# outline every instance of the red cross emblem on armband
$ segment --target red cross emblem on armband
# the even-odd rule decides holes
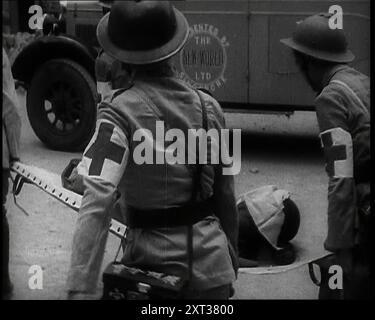
[[[120,165],[122,161],[125,152],[125,148],[111,141],[112,136],[114,131],[114,125],[106,122],[102,122],[99,127],[96,141],[94,142],[86,152],[84,156],[92,160],[89,168],[88,175],[100,176],[102,173],[103,166],[106,159],[113,161]]]
[[[326,168],[327,174],[331,177],[353,177],[352,143],[351,134],[340,128],[334,128],[321,133],[320,137],[324,150],[324,154],[326,162]]]

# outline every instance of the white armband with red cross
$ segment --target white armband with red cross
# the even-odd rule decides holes
[[[352,138],[350,133],[339,127],[336,128],[330,129],[325,131],[320,134],[321,143],[324,150],[325,157],[326,161],[326,169],[329,176],[335,178],[353,178],[353,151]]]
[[[77,168],[79,174],[86,176],[97,177],[116,186],[118,185],[125,171],[129,153],[129,144],[126,136],[120,127],[107,120],[99,120],[97,123],[95,132],[90,142],[85,150],[81,161]]]

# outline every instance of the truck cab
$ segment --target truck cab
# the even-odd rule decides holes
[[[289,50],[278,41],[291,35],[297,21],[315,13],[328,11],[331,5],[340,5],[344,14],[344,27],[350,47],[356,57],[353,66],[364,74],[369,74],[370,54],[370,0],[360,0],[323,1],[315,0],[257,0],[239,1],[217,0],[188,0],[171,2],[185,14],[190,26],[190,35],[185,47],[173,59],[179,77],[194,87],[206,89],[217,99],[226,112],[276,112],[287,113],[295,111],[313,111],[314,94],[303,79]],[[110,1],[59,1],[66,7],[64,16],[66,27],[66,33],[46,35],[27,46],[15,61],[13,68],[15,78],[22,81],[28,90],[27,99],[27,107],[31,125],[40,139],[50,147],[63,150],[80,150],[87,144],[94,130],[98,98],[95,86],[95,58],[100,49],[96,37],[96,26],[103,14],[110,9]]]

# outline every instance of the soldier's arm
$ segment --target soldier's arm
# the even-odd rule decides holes
[[[17,97],[14,85],[14,80],[11,72],[11,68],[9,60],[4,49],[3,50],[3,99],[2,114],[3,128],[4,126],[9,151],[10,161],[19,160],[19,149],[21,130],[21,120],[18,109],[18,104]]]
[[[348,126],[350,116],[348,110],[343,106],[347,105],[353,108],[357,105],[353,105],[353,97],[350,97],[350,93],[339,86],[335,89],[336,84],[333,87],[326,90],[324,94],[317,99],[317,110],[318,120],[321,132],[328,130],[333,130],[336,128],[340,128],[349,133],[350,129]],[[368,122],[364,124],[361,130],[357,130],[355,135],[351,136],[353,149],[353,175],[356,181],[362,182],[370,177],[370,119],[369,114],[364,114],[363,116],[368,118]]]
[[[71,293],[93,293],[96,289],[104,254],[111,216],[111,210],[118,197],[117,187],[126,167],[129,151],[126,134],[120,124],[103,112],[98,117],[96,130],[92,139],[85,151],[78,167],[78,172],[83,178],[84,194],[75,229],[72,246],[71,263],[67,281],[67,290]]]
[[[320,136],[325,157],[326,171],[329,177],[328,196],[328,235],[325,244],[326,249],[334,251],[351,248],[354,244],[356,211],[356,194],[355,185],[353,177],[353,144],[351,134],[349,130],[349,114],[346,104],[345,98],[340,92],[334,88],[326,88],[323,92],[316,100],[316,106],[317,116],[320,132]]]
[[[229,242],[232,260],[236,273],[238,269],[238,240],[239,218],[236,204],[234,184],[234,179],[233,175],[223,175],[223,169],[226,164],[221,164],[215,167],[215,175],[213,189],[213,200],[215,208],[215,215],[219,218],[220,222]],[[213,120],[217,122],[214,125],[218,130],[226,128],[224,115],[219,105],[216,101],[213,101],[212,106],[213,116]]]
[[[4,128],[5,129],[6,139],[8,144],[10,161],[15,161],[19,160],[20,156],[19,150],[21,131],[21,119],[14,101],[7,93],[3,91],[3,115],[2,119]]]
[[[233,265],[236,272],[238,268],[238,226],[239,220],[235,197],[234,186],[234,180],[233,176],[229,175],[223,175],[220,167],[215,173],[214,190],[213,200],[215,208],[215,213],[218,218],[223,229],[226,235],[229,242],[231,253]]]

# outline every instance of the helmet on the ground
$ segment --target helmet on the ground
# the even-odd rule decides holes
[[[299,229],[300,223],[300,213],[298,208],[294,201],[290,199],[290,193],[286,190],[278,189],[276,186],[270,185],[253,190],[241,195],[237,202],[237,206],[239,214],[239,234],[238,243],[241,256],[243,251],[246,255],[255,253],[264,246],[278,250],[295,237]]]
[[[167,1],[139,1],[115,1],[111,8],[111,11],[104,16],[99,23],[97,29],[97,35],[98,41],[104,51],[116,59],[125,63],[138,65],[155,63],[162,61],[171,57],[181,50],[188,38],[189,34],[189,29],[187,21],[183,14],[175,8]]]
[[[327,61],[341,63],[345,63],[353,61],[355,57],[348,47],[347,39],[343,30],[338,28],[335,29],[330,27],[329,20],[333,14],[321,13],[309,17],[297,23],[297,27],[291,38],[281,39],[280,41],[287,46],[299,52],[317,59]]]

